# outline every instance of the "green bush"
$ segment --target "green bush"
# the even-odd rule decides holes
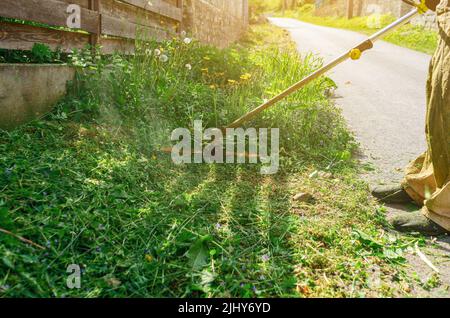
[[[57,64],[67,62],[67,54],[62,52],[58,49],[53,51],[46,45],[39,43],[35,43],[30,51],[16,50],[12,50],[0,49],[0,63],[33,63],[40,64],[55,63]]]

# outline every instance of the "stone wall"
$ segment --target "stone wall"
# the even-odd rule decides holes
[[[405,3],[399,0],[354,0],[361,3],[361,8],[360,15],[380,14],[390,14],[398,18],[404,15],[413,9],[412,7]],[[428,29],[437,29],[436,16],[434,12],[430,11],[425,14],[417,17],[411,21],[412,24],[419,25],[423,26]]]
[[[320,16],[336,16],[338,17],[345,16],[346,10],[346,0],[316,0],[315,9],[315,15]]]
[[[66,84],[69,80],[73,80],[75,75],[75,68],[64,65],[24,64],[0,64],[0,129],[11,129],[31,120],[42,116],[52,110],[54,104],[66,94]]]
[[[183,28],[191,33],[197,39],[203,42],[222,47],[226,47],[231,43],[239,39],[248,26],[248,0],[184,0],[184,9]]]
[[[365,16],[373,14],[389,14],[394,16],[399,17],[405,14],[412,8],[400,0],[356,0],[355,3],[355,9],[359,11],[359,15]]]
[[[354,6],[354,16],[367,16],[373,14],[391,14],[398,17],[410,10],[410,7],[400,0],[353,0]],[[325,16],[346,16],[347,0],[316,0],[316,15]]]
[[[437,30],[438,26],[437,25],[437,17],[435,13],[431,11],[430,11],[425,14],[415,18],[416,19],[413,19],[412,23],[416,25],[420,25],[423,26],[428,29],[432,29]]]
[[[400,0],[354,0],[354,16],[368,16],[374,14],[390,14],[397,18],[402,16],[411,10],[413,8]],[[346,16],[347,0],[316,0],[316,9],[315,14],[321,16]],[[431,11],[414,19],[410,22],[416,25],[421,25],[429,29],[437,29],[436,21],[436,17],[435,13]]]

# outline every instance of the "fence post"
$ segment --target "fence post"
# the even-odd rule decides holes
[[[354,2],[353,0],[347,0],[347,15],[346,13],[347,19],[351,19],[353,18],[353,14]]]
[[[182,0],[177,0],[177,7],[181,9],[182,17],[181,21],[179,21],[179,24],[177,29],[177,33],[182,33],[180,32],[184,30],[183,19],[184,21],[184,12],[185,14],[184,7],[184,1]]]
[[[97,30],[96,34],[91,33],[89,39],[89,41],[93,51],[95,51],[95,48],[98,44],[100,39],[101,33],[101,23],[100,4],[100,0],[89,0],[89,8],[90,10],[98,12],[98,23]]]
[[[355,16],[362,16],[362,9],[363,5],[362,0],[357,0],[356,13],[356,14],[354,13]]]
[[[243,0],[243,19],[244,27],[247,28],[249,23],[249,7],[248,0]]]

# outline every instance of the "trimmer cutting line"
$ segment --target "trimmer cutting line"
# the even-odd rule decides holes
[[[359,60],[363,52],[373,48],[374,42],[396,29],[405,24],[418,15],[423,14],[428,11],[428,9],[423,0],[419,4],[409,0],[402,0],[405,2],[416,7],[416,8],[398,20],[387,26],[353,48],[333,60],[316,71],[271,99],[233,122],[223,129],[240,127],[244,123],[249,121],[263,111],[306,86],[310,82],[331,70],[348,59]]]

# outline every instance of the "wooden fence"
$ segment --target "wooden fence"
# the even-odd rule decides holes
[[[67,52],[76,48],[84,48],[88,44],[101,46],[103,53],[108,54],[117,51],[128,53],[134,52],[134,45],[136,36],[143,40],[155,39],[160,40],[172,36],[180,30],[183,13],[183,0],[0,0],[0,17],[34,22],[33,25],[0,20],[0,48],[9,49],[30,50],[35,43],[43,43],[54,49],[58,48]],[[81,7],[80,18],[81,23],[80,28],[75,30],[67,27],[67,22],[70,15],[67,10],[70,3]]]

